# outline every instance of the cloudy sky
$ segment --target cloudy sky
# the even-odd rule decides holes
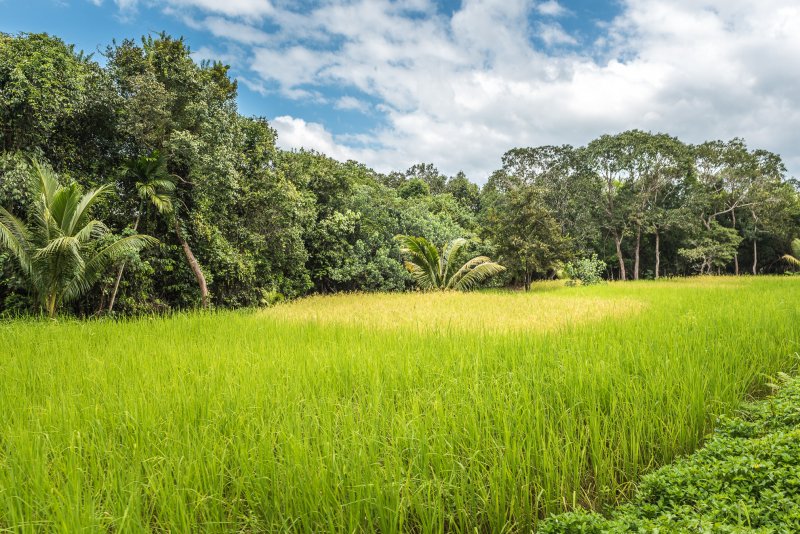
[[[671,133],[689,142],[743,136],[751,146],[781,153],[791,174],[800,177],[800,1],[789,0],[263,0],[0,0],[0,32],[44,31],[58,35],[88,52],[101,49],[112,40],[161,31],[186,36],[197,59],[219,59],[229,64],[240,83],[239,107],[243,114],[265,116],[279,132],[279,145],[288,148],[313,148],[340,159],[357,159],[381,171],[402,170],[419,161],[432,162],[448,175],[463,169],[471,179],[482,184],[508,148],[549,144],[584,144],[598,135],[634,128]]]

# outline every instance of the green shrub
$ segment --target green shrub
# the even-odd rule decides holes
[[[603,281],[602,274],[606,268],[606,263],[598,258],[595,253],[590,257],[580,259],[575,262],[569,262],[565,267],[565,274],[570,280],[568,285],[576,285],[577,281],[584,285],[590,285],[597,284]]]

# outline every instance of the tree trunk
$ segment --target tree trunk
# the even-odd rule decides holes
[[[627,280],[626,275],[625,267],[621,249],[621,243],[622,239],[616,235],[614,237],[617,255],[618,256],[620,271],[620,280],[625,281]]]
[[[637,231],[635,251],[634,260],[634,280],[639,280],[640,262],[640,254],[641,232],[641,224],[637,224]]]
[[[125,260],[123,260],[119,268],[114,284],[110,298],[107,313],[112,313],[120,283],[124,271],[125,265]]]
[[[735,274],[737,277],[740,273],[739,272],[738,251],[739,250],[737,250],[734,256]],[[735,209],[731,212],[732,214],[732,219],[734,231],[736,228],[736,224]]]
[[[182,235],[180,225],[176,216],[174,224],[174,228],[179,241],[182,247],[188,263],[193,272],[199,286],[201,294],[202,307],[206,309],[208,308],[208,291],[206,281],[199,264],[196,259],[191,250],[188,243]]]
[[[757,241],[754,237],[753,244],[753,257],[752,274],[755,275],[757,274],[758,250],[757,252]]]
[[[656,228],[655,235],[655,271],[654,276],[656,280],[659,279],[660,265],[660,234]]]
[[[56,308],[57,296],[55,292],[51,292],[48,296],[46,300],[46,310],[50,319],[54,319],[56,316]]]
[[[108,311],[109,314],[112,313],[118,291],[121,279],[123,275],[124,270],[126,261],[124,259],[119,267],[109,302]],[[135,233],[138,229],[138,225],[140,221],[141,211],[141,206],[140,208],[140,212],[137,217],[133,226],[133,232]]]

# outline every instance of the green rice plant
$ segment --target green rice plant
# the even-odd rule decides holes
[[[584,533],[589,534],[643,532],[800,532],[800,484],[798,478],[800,467],[800,380],[783,376],[781,389],[776,396],[744,406],[736,417],[721,417],[709,442],[698,451],[644,477],[632,502],[609,511],[609,519],[595,512],[575,511],[548,518],[541,527],[541,533]]]
[[[769,375],[793,371],[800,333],[799,287],[792,277],[703,278],[571,288],[554,285],[530,293],[484,292],[464,294],[348,295],[282,304],[264,311],[191,314],[120,321],[62,322],[16,320],[0,323],[0,529],[23,532],[60,531],[167,531],[530,532],[548,515],[581,507],[596,509],[626,501],[643,475],[700,446],[718,416],[731,413],[742,400],[765,393]]]

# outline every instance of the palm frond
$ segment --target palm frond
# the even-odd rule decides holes
[[[800,260],[798,257],[787,254],[783,256],[782,255],[782,259],[792,265],[796,267],[800,267]]]
[[[10,250],[12,254],[16,257],[21,267],[26,273],[30,273],[31,261],[29,250],[30,246],[30,233],[23,222],[5,209],[0,206],[0,246]]]
[[[52,202],[53,197],[60,187],[60,184],[56,174],[50,167],[43,165],[36,159],[31,159],[32,173],[32,183],[34,195],[41,198],[47,206]]]
[[[492,261],[487,256],[478,256],[472,258],[463,264],[459,269],[459,270],[452,274],[448,281],[448,288],[453,289],[456,284],[475,267],[480,264]]]
[[[450,277],[455,270],[457,261],[461,250],[466,246],[467,240],[463,238],[457,238],[444,245],[440,261],[441,281],[448,281]]]
[[[93,238],[99,238],[105,235],[109,231],[107,226],[99,220],[91,220],[82,228],[76,232],[75,231],[74,237],[82,244],[87,242]]]
[[[137,182],[136,185],[137,191],[148,189],[151,191],[155,191],[170,192],[176,190],[176,184],[171,178],[158,177],[150,179],[146,182]]]
[[[424,238],[404,235],[399,235],[394,238],[401,244],[401,253],[409,257],[405,263],[406,267],[412,275],[423,287],[428,288],[440,287],[441,283],[439,267],[439,254],[437,248]],[[416,265],[415,270],[410,269],[408,265]],[[426,277],[429,281],[424,281]]]
[[[456,270],[456,267],[461,250],[466,246],[468,240],[461,238],[453,240],[443,246],[441,254],[437,248],[424,238],[402,235],[394,237],[401,245],[401,253],[408,259],[403,263],[418,285],[424,289],[450,289],[465,290],[472,289],[488,278],[505,270],[503,266],[493,262],[487,256],[479,256],[469,260]]]
[[[406,261],[404,265],[419,286],[423,289],[435,289],[434,281],[431,277],[429,272],[412,262]]]
[[[498,274],[506,270],[503,266],[495,262],[487,261],[489,262],[480,263],[474,266],[455,283],[452,285],[453,289],[464,290],[468,290],[473,289],[489,278]]]
[[[44,246],[38,249],[33,255],[33,259],[43,259],[56,254],[61,254],[69,252],[74,252],[76,248],[80,244],[78,240],[75,236],[62,236],[51,240]]]
[[[176,188],[175,180],[167,173],[166,162],[162,154],[158,151],[154,151],[151,155],[138,158],[129,164],[129,173],[137,178],[135,188],[139,198],[152,204],[162,214],[171,212],[173,207],[172,195]]]
[[[71,224],[82,198],[82,189],[76,182],[61,188],[54,196],[54,200],[49,210],[53,218],[53,222],[59,228],[61,232],[70,236],[73,232]]]
[[[173,207],[172,196],[165,194],[155,194],[150,197],[150,201],[159,213],[166,214],[172,212]]]
[[[91,207],[95,204],[104,196],[110,192],[112,187],[111,184],[106,184],[83,195],[80,199],[76,201],[70,217],[69,223],[65,229],[65,233],[69,234],[73,234],[77,228],[84,225]]]
[[[65,303],[75,299],[90,289],[105,272],[111,266],[122,258],[140,251],[148,246],[157,244],[158,240],[149,236],[138,234],[119,239],[94,254],[85,264],[81,270],[65,287],[62,298]]]

